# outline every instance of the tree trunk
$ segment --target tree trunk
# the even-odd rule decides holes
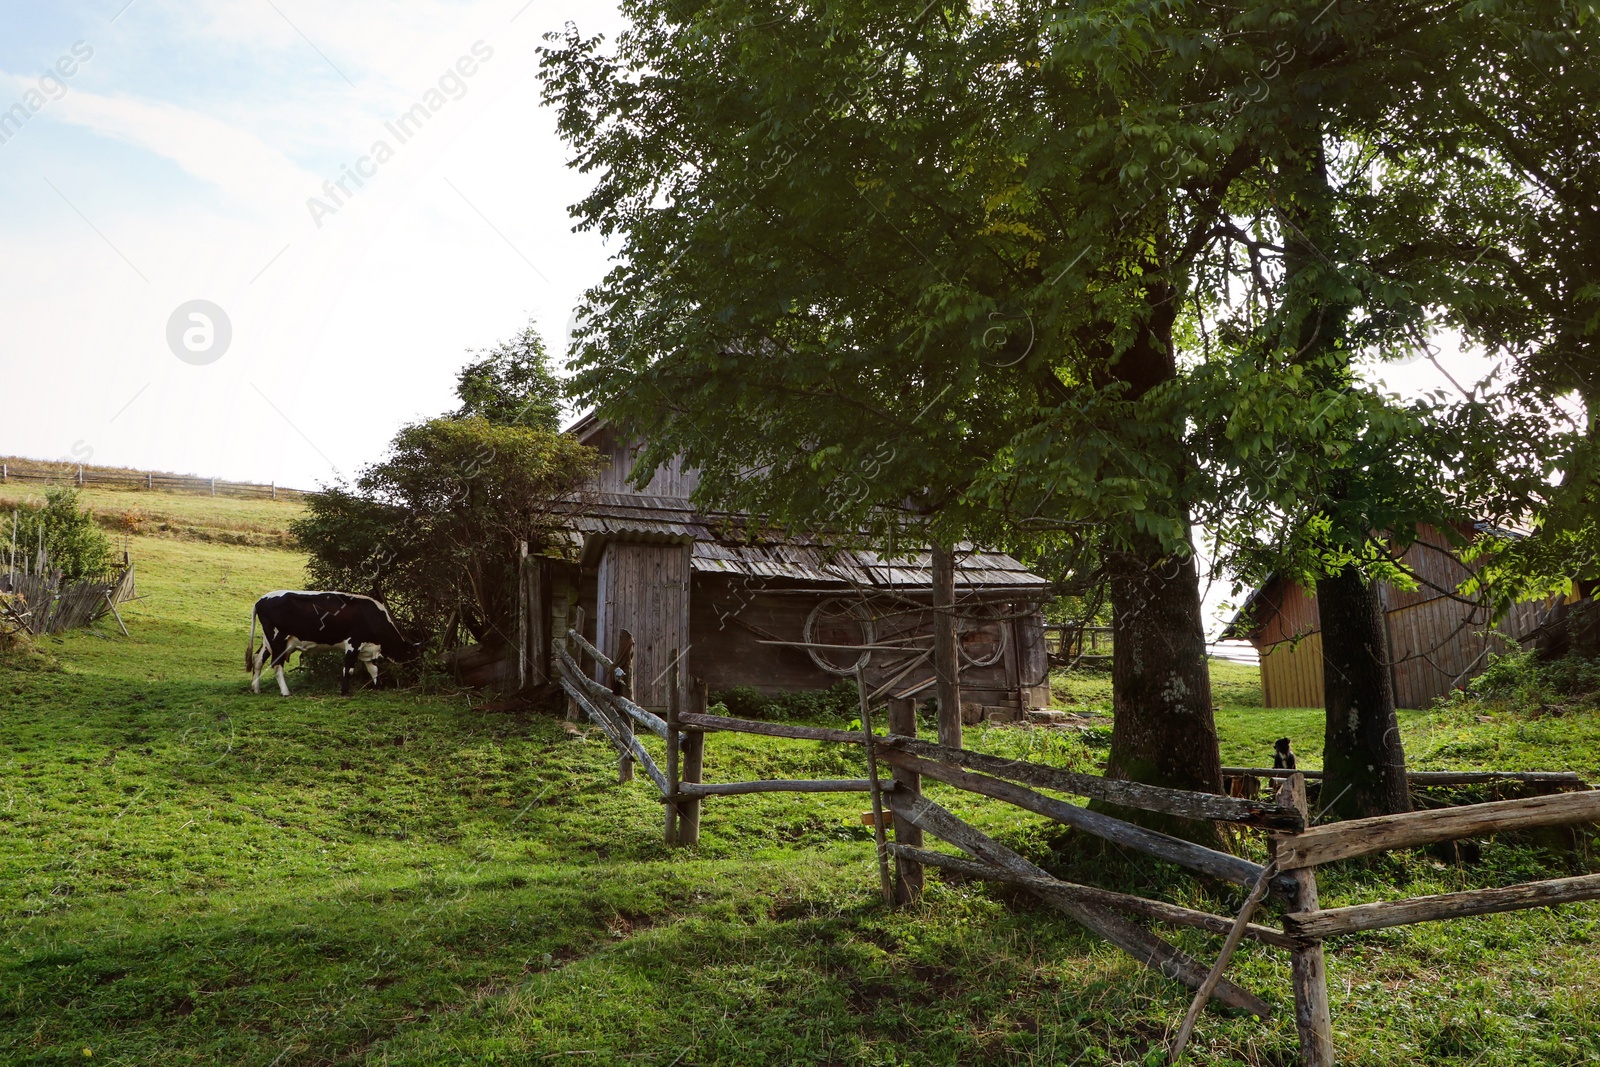
[[[1321,803],[1324,813],[1355,818],[1410,811],[1404,753],[1398,729],[1383,610],[1377,590],[1355,566],[1346,566],[1340,573],[1319,578],[1316,590],[1322,631],[1326,719]]]
[[[938,738],[940,744],[953,748],[960,748],[962,744],[962,723],[959,675],[959,649],[956,630],[954,553],[951,548],[937,545],[932,548],[932,604],[934,612],[934,666],[937,680]]]
[[[1155,785],[1216,793],[1222,792],[1220,758],[1215,728],[1197,571],[1193,555],[1182,559],[1163,554],[1153,543],[1143,552],[1120,552],[1107,556],[1113,612],[1113,730],[1107,776]],[[1214,825],[1154,813],[1134,812],[1096,803],[1090,807],[1204,844],[1216,844],[1219,839]]]

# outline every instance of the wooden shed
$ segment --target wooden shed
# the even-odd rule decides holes
[[[1549,608],[1542,603],[1521,603],[1497,624],[1493,624],[1488,609],[1458,597],[1454,592],[1471,574],[1441,530],[1426,526],[1400,559],[1420,580],[1416,590],[1402,590],[1388,583],[1380,583],[1396,705],[1405,708],[1424,708],[1481,672],[1491,652],[1517,651],[1520,640],[1538,628]],[[1254,592],[1222,636],[1249,640],[1259,653],[1265,707],[1318,707],[1324,705],[1322,638],[1316,596],[1291,579],[1275,576]]]
[[[535,680],[549,677],[549,635],[564,633],[582,609],[585,636],[611,656],[624,629],[634,636],[634,698],[645,707],[665,707],[670,664],[675,654],[682,656],[684,685],[703,681],[713,692],[744,685],[766,693],[827,689],[863,666],[869,685],[900,695],[932,697],[931,559],[925,550],[893,558],[804,539],[775,537],[745,515],[699,512],[690,500],[698,475],[676,462],[662,467],[641,491],[626,483],[640,446],[591,416],[570,431],[611,459],[589,490],[572,500],[567,523],[573,543],[569,559],[529,559],[526,594],[531,616],[525,628],[529,671]],[[963,700],[967,717],[1014,718],[1049,702],[1048,663],[1040,605],[1048,584],[1009,556],[964,546],[958,552],[956,577]],[[844,646],[878,646],[868,652]]]

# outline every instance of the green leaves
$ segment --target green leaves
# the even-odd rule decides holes
[[[0,518],[0,551],[10,552],[14,546],[18,568],[36,567],[35,553],[42,548],[51,569],[60,571],[65,579],[71,581],[103,575],[112,565],[112,546],[109,537],[97,526],[89,508],[79,508],[77,490],[64,486],[47,487],[43,506],[15,508]]]
[[[291,523],[291,532],[311,557],[306,570],[314,586],[369,594],[384,600],[404,624],[431,632],[456,619],[479,641],[494,643],[514,632],[512,617],[519,541],[526,541],[535,552],[562,548],[557,501],[581,486],[598,466],[594,451],[555,431],[471,417],[434,419],[401,428],[384,460],[365,469],[353,487],[335,486],[307,496],[305,517]]]

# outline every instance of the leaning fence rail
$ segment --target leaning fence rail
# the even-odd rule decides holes
[[[1553,794],[1312,826],[1306,798],[1307,771],[1225,768],[1226,773],[1277,780],[1270,799],[1209,794],[1125,782],[936,744],[916,738],[915,705],[909,698],[888,700],[888,734],[873,733],[870,694],[863,696],[862,730],[839,730],[706,714],[704,686],[696,688],[685,711],[674,651],[666,718],[635,704],[627,694],[629,664],[611,660],[573,630],[553,643],[553,663],[572,712],[580,709],[656,784],[666,808],[667,843],[692,844],[698,840],[700,803],[706,797],[778,792],[866,792],[873,798],[872,823],[885,899],[905,903],[919,899],[925,866],[1022,887],[1153,969],[1198,991],[1168,1051],[1171,1063],[1180,1059],[1205,1004],[1212,1000],[1268,1018],[1273,1008],[1258,995],[1226,979],[1224,971],[1243,939],[1288,951],[1302,1064],[1326,1067],[1334,1062],[1323,940],[1334,935],[1435,920],[1600,899],[1600,874],[1322,910],[1317,897],[1316,866],[1349,858],[1488,833],[1600,822],[1600,793],[1572,774],[1533,772],[1502,774],[1422,772],[1418,784],[1462,784],[1506,780],[1557,788]],[[1231,917],[1055,878],[922,794],[923,778],[1025,809],[1146,855],[1250,888],[1244,907]],[[865,746],[868,778],[703,783],[704,737],[720,731]],[[1264,865],[1047,795],[1044,790],[1177,817],[1265,829],[1272,859]],[[1204,930],[1225,938],[1215,963],[1208,967],[1133,919]],[[632,734],[635,723],[666,739],[667,767],[663,770]],[[1254,921],[1256,909],[1275,898],[1285,911],[1280,929]],[[964,852],[962,857],[925,848],[927,834]],[[609,686],[584,673],[581,658],[587,655]]]

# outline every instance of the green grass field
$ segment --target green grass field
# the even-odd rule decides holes
[[[474,710],[482,698],[444,688],[363,690],[344,700],[332,685],[292,675],[293,698],[251,694],[242,668],[250,602],[263,590],[300,585],[302,558],[273,544],[293,506],[128,493],[174,528],[132,537],[142,599],[125,610],[130,639],[104,626],[46,641],[61,669],[0,671],[0,1064],[298,1064],[1154,1064],[1189,997],[1026,896],[933,876],[923,905],[891,912],[880,904],[862,797],[772,795],[708,800],[698,849],[670,851],[661,844],[662,810],[647,782],[616,785],[613,754],[600,736],[572,737],[550,716]],[[1402,929],[1330,941],[1330,984],[1341,1063],[1592,1064],[1600,1061],[1600,906],[1584,905]],[[1406,740],[1418,766],[1578,769],[1600,777],[1600,727],[1592,713],[1541,717],[1462,706],[1405,716]],[[950,807],[1061,874],[1223,912],[1238,908],[1238,895],[1126,857],[1107,856],[1015,809],[930,789]],[[1323,869],[1324,906],[1598,870],[1596,859],[1495,841],[1477,866],[1449,866],[1422,852]],[[1280,1008],[1271,1023],[1207,1013],[1197,1033],[1197,1063],[1289,1065],[1295,1050],[1287,967],[1282,955],[1247,943],[1229,974]],[[1225,762],[1258,762],[1284,732],[1314,765],[1320,711],[1263,711],[1248,669],[1218,665]],[[707,779],[860,775],[861,755],[818,744],[719,734],[708,742]],[[1106,738],[1091,730],[973,728],[972,746],[1086,769],[1104,759]],[[1169,928],[1163,934],[1203,959],[1214,958],[1221,939]],[[1102,678],[1063,678],[1060,688],[1090,705]],[[90,491],[84,499],[109,512],[125,505]],[[181,532],[231,530],[237,541]]]

